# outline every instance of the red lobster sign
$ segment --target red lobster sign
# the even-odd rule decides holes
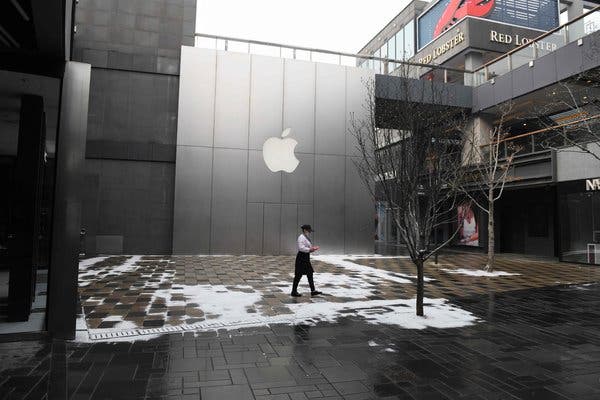
[[[495,4],[495,0],[451,0],[444,11],[435,28],[433,37],[436,37],[447,30],[451,28],[454,24],[465,16],[484,17],[490,14]]]

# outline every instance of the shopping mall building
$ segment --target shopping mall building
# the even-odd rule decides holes
[[[600,59],[597,31],[600,26],[599,12],[591,12],[597,4],[579,1],[561,3],[551,0],[519,2],[496,0],[476,4],[447,0],[425,2],[417,0],[412,2],[363,47],[360,54],[377,57],[359,61],[361,67],[376,71],[377,97],[386,100],[403,98],[394,89],[397,84],[399,64],[386,60],[405,60],[420,64],[433,64],[447,68],[419,68],[416,77],[440,82],[450,94],[447,104],[467,109],[482,129],[493,126],[502,118],[508,136],[505,145],[515,144],[521,149],[516,156],[505,191],[496,207],[496,251],[558,258],[562,261],[600,264],[600,194],[595,180],[600,176],[599,125],[594,123],[599,97],[598,63]],[[393,251],[401,244],[389,216],[394,211],[383,202],[377,202],[377,246],[380,251]],[[461,245],[458,240],[451,248],[483,251],[487,243],[487,215],[474,208],[479,239]],[[570,129],[584,140],[592,140],[586,151],[557,142],[556,130]],[[591,137],[583,132],[580,125],[585,125],[596,134]],[[509,116],[505,114],[507,100],[511,103]]]
[[[349,130],[353,118],[365,117],[366,82],[374,81],[376,103],[402,102],[411,94],[394,91],[398,81],[397,66],[404,62],[416,66],[415,82],[433,81],[449,93],[445,105],[469,111],[482,127],[494,125],[502,103],[513,98],[514,110],[528,110],[548,102],[565,81],[577,90],[578,109],[585,108],[585,99],[597,99],[599,53],[596,48],[600,19],[591,2],[526,1],[491,0],[477,6],[468,1],[411,2],[356,55],[195,33],[195,0],[148,1],[68,0],[16,0],[0,5],[0,175],[9,196],[1,196],[0,265],[8,293],[7,318],[34,324],[68,338],[75,329],[78,254],[293,254],[299,225],[307,223],[316,227],[315,239],[327,253],[398,252],[399,244],[388,216],[392,210],[383,202],[374,202],[359,177],[354,164],[359,155]],[[561,146],[546,147],[538,120],[524,120],[522,112],[511,120],[510,133],[522,148],[514,163],[511,180],[498,206],[498,251],[555,257],[565,261],[600,263],[600,162],[590,154],[597,153],[597,144],[589,144],[589,153],[561,151]],[[552,123],[578,122],[581,115],[568,109],[553,109],[546,119]],[[484,215],[476,214],[480,239],[454,249],[482,250],[487,233]]]

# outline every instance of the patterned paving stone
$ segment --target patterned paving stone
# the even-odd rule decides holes
[[[83,268],[80,274],[80,298],[87,325],[89,329],[148,328],[189,325],[219,319],[220,314],[204,308],[200,302],[188,295],[197,288],[217,288],[216,291],[258,296],[255,302],[246,305],[244,314],[268,317],[292,315],[289,304],[308,303],[321,300],[331,303],[349,303],[358,299],[374,301],[379,300],[410,299],[415,297],[414,266],[408,259],[373,258],[357,258],[353,263],[389,273],[387,280],[381,278],[365,280],[365,274],[316,260],[312,262],[316,271],[315,280],[326,296],[321,299],[313,299],[309,296],[294,298],[289,297],[293,256],[153,256],[133,257],[115,256],[100,259]],[[485,264],[485,258],[478,254],[447,254],[440,257],[438,265],[430,261],[425,268],[426,276],[430,279],[425,286],[425,295],[429,298],[450,298],[566,284],[580,284],[600,281],[600,269],[587,266],[544,261],[520,257],[499,256],[496,269],[513,275],[490,278],[451,273],[459,269],[475,270]]]

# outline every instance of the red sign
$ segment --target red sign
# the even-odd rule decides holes
[[[495,0],[450,0],[450,1],[439,20],[435,28],[433,37],[436,37],[452,27],[457,22],[466,16],[481,17],[485,17],[490,14],[495,4]]]

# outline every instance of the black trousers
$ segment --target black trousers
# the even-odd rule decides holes
[[[293,284],[292,293],[296,293],[297,291],[298,285],[301,279],[303,274],[295,273]],[[312,292],[316,291],[313,279],[313,273],[311,272],[306,274]]]

